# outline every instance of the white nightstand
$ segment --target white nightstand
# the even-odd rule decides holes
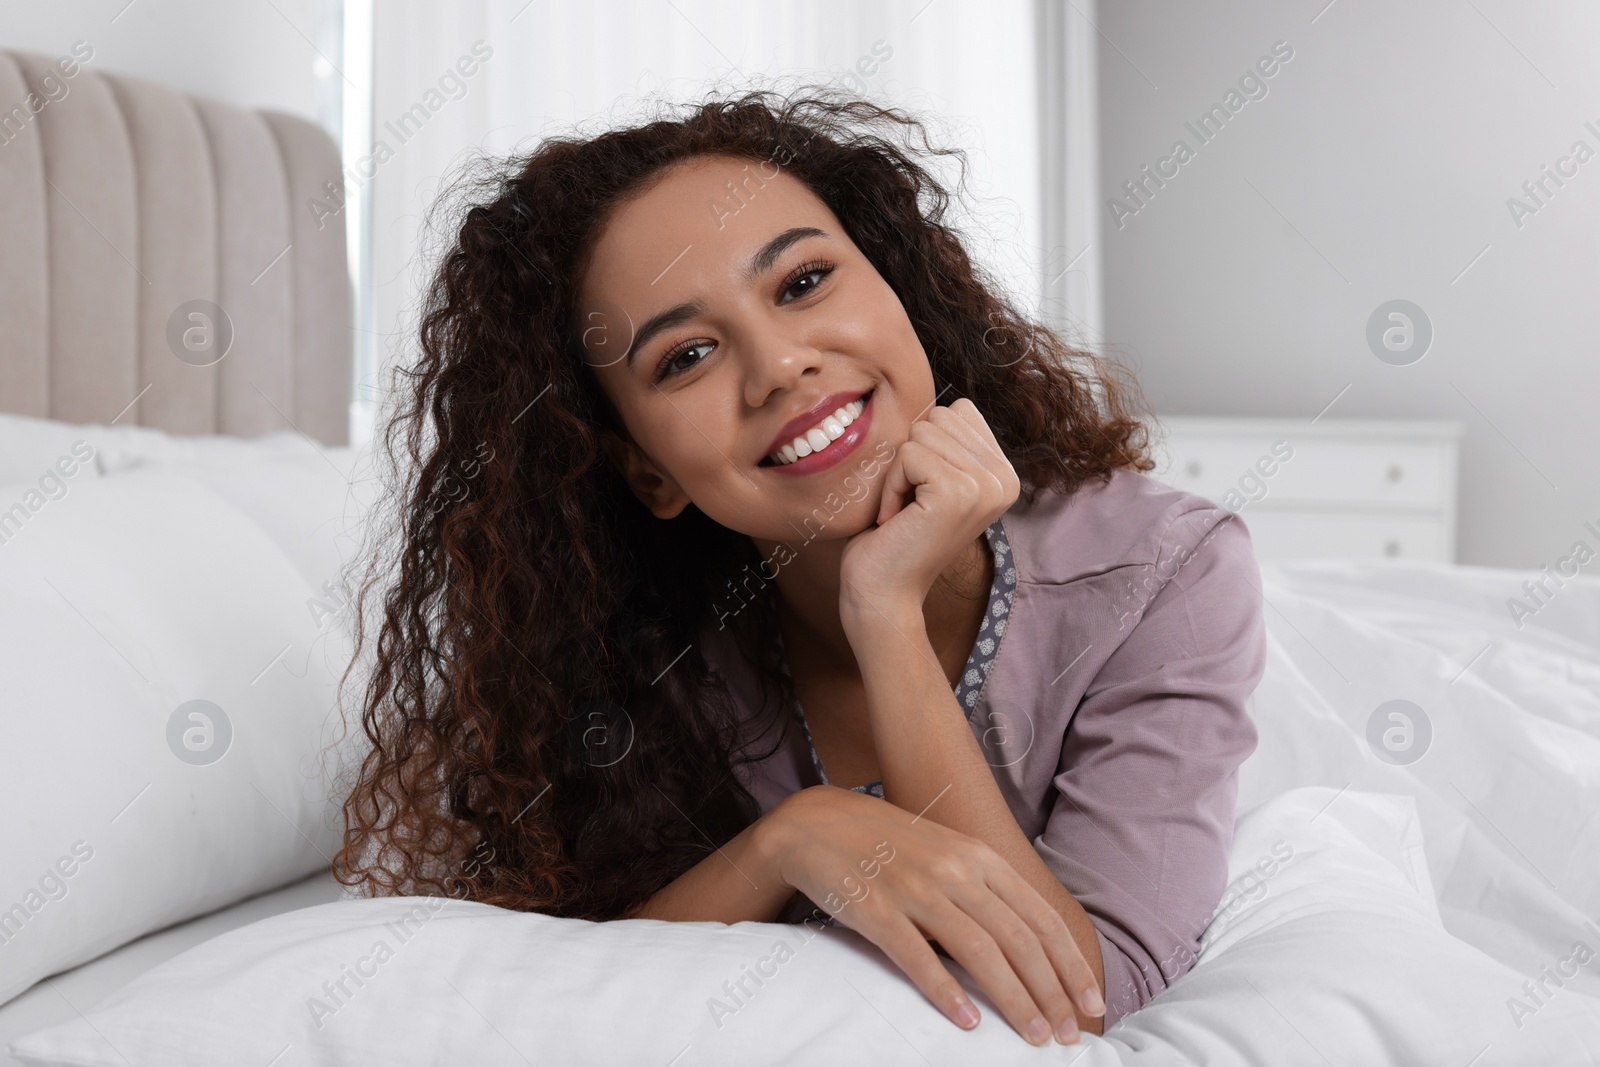
[[[1257,559],[1279,561],[1325,556],[1382,556],[1455,562],[1457,445],[1464,428],[1460,422],[1369,419],[1283,419],[1161,416],[1151,435],[1157,466],[1149,475],[1171,486],[1199,494],[1239,514],[1249,528]]]

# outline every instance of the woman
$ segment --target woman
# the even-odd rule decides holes
[[[363,716],[373,748],[347,801],[340,879],[371,893],[447,892],[505,907],[592,919],[770,921],[822,914],[873,941],[958,1026],[976,1026],[977,1010],[935,951],[959,961],[1027,1041],[1070,1043],[1141,1006],[1189,967],[1224,886],[1239,766],[1257,739],[1244,705],[1265,664],[1258,576],[1245,527],[1230,513],[1153,480],[1130,384],[1015,310],[978,271],[943,218],[949,195],[888,133],[922,130],[914,118],[823,92],[786,100],[758,91],[636,128],[546,143],[475,188],[423,308],[422,351],[388,442],[406,468],[394,569],[381,580]]]

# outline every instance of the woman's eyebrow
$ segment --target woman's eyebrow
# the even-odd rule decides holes
[[[704,302],[696,300],[679,304],[659,312],[647,319],[637,332],[625,355],[625,363],[630,369],[636,352],[662,331],[678,325],[704,312],[706,308]],[[799,226],[782,231],[767,242],[755,253],[746,269],[744,277],[747,282],[753,281],[770,268],[791,245],[807,237],[828,235],[824,230],[810,226]]]
[[[636,334],[625,355],[625,363],[630,369],[636,352],[651,340],[656,334],[680,324],[706,311],[706,305],[699,300],[680,304],[660,312],[647,319]]]
[[[746,282],[753,281],[770,268],[788,247],[800,240],[814,236],[827,236],[823,230],[810,226],[801,226],[788,229],[780,233],[767,242],[752,258],[744,276]]]

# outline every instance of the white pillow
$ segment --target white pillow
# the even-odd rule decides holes
[[[98,427],[80,426],[57,421],[0,413],[0,485],[36,481],[50,470],[64,457],[77,460],[69,477],[83,473],[92,478],[100,473],[94,461],[95,447],[88,439]],[[9,500],[0,506],[9,506]]]
[[[108,476],[157,467],[193,476],[245,513],[285,552],[307,580],[327,597],[344,598],[356,584],[355,566],[361,547],[363,517],[380,491],[369,448],[320,445],[286,429],[247,439],[221,435],[180,436],[141,426],[81,425],[0,413],[0,485],[13,481],[33,483],[0,497],[0,543],[49,501],[68,494],[76,478]]]
[[[1436,1063],[1489,1064],[1593,1064],[1577,1028],[1600,1024],[1600,1001],[1558,995],[1517,1031],[1502,1006],[1523,979],[1440,929],[1416,855],[1421,846],[1414,810],[1406,798],[1376,796],[1312,789],[1291,791],[1242,818],[1230,860],[1230,882],[1199,963],[1151,1003],[1077,1049],[1028,1047],[959,966],[953,970],[979,1003],[983,1021],[970,1033],[955,1028],[872,944],[850,930],[756,923],[584,922],[435,897],[356,899],[285,913],[227,933],[159,965],[69,1023],[23,1035],[10,1049],[31,1067],[125,1064],[330,1063],[729,1064],[771,1063],[1034,1064],[1043,1057],[1087,1067],[1213,1063]]]
[[[292,429],[275,431],[252,438],[244,438],[221,435],[178,436],[145,427],[88,428],[91,443],[99,438],[99,466],[103,474],[112,474],[146,464],[186,461],[220,464],[267,456],[292,460],[310,458],[327,447],[313,443]]]
[[[11,414],[0,414],[0,483],[35,480],[81,440],[95,455],[96,473],[111,473],[144,463],[179,460],[220,462],[264,455],[293,459],[314,456],[316,447],[290,428],[249,439],[223,435],[173,435],[155,428],[132,425],[75,424]]]
[[[364,517],[380,487],[365,469],[366,454],[351,448],[324,449],[314,454],[301,442],[307,454],[284,456],[265,451],[227,456],[213,454],[199,458],[151,460],[115,471],[112,478],[128,470],[160,469],[193,478],[224,499],[253,521],[330,603],[354,595],[364,527]]]
[[[312,610],[318,592],[254,523],[195,479],[153,469],[80,481],[35,513],[0,546],[0,729],[0,808],[7,814],[0,865],[0,1003],[44,977],[83,962],[142,935],[325,868],[339,840],[329,782],[339,768],[319,750],[338,736],[334,687],[349,655],[342,615]],[[0,501],[16,498],[21,486],[0,486]],[[224,719],[232,738],[222,744]]]

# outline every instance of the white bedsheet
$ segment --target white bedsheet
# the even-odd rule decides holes
[[[155,966],[224,933],[278,914],[312,907],[339,899],[341,886],[326,872],[319,872],[281,888],[246,899],[224,909],[151,933],[97,958],[41,982],[0,1007],[0,1067],[24,1067],[8,1050],[9,1043],[23,1034],[78,1018],[78,1010],[85,1010]]]
[[[1584,924],[1600,918],[1600,579],[1573,578],[1519,629],[1505,601],[1522,595],[1523,572],[1419,563],[1331,561],[1262,567],[1268,600],[1269,663],[1252,703],[1262,742],[1241,770],[1240,812],[1290,787],[1314,784],[1412,796],[1421,818],[1427,861],[1446,930],[1530,977],[1571,953],[1577,940],[1600,953],[1600,940]],[[1381,704],[1398,698],[1417,704],[1428,718],[1432,737],[1423,756],[1408,765],[1391,765],[1376,757],[1367,737],[1368,721]],[[1567,981],[1563,989],[1600,997],[1599,958]]]

